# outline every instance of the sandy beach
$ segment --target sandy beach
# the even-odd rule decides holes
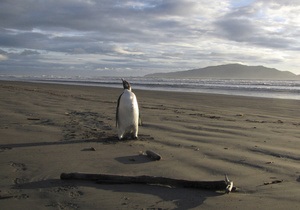
[[[111,88],[0,81],[0,209],[156,209],[300,209],[300,101],[193,93],[183,93],[156,91],[134,90],[139,103],[143,124],[139,129],[139,139],[118,141],[115,125],[115,115],[117,99],[123,90],[120,81],[120,88]],[[141,175],[161,176],[179,179],[208,181],[223,180],[226,173],[238,190],[228,194],[213,191],[185,188],[173,188],[161,186],[130,184],[98,184],[91,181],[61,180],[59,175],[74,172],[99,173],[136,176]],[[162,160],[154,161],[143,155],[146,150],[152,150],[162,155]]]

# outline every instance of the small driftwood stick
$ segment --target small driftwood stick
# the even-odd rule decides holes
[[[95,181],[100,184],[141,184],[158,185],[162,185],[175,187],[194,188],[216,191],[223,190],[227,192],[228,184],[226,180],[214,181],[194,181],[177,179],[161,177],[149,176],[144,175],[142,176],[124,176],[120,175],[100,174],[75,173],[62,173],[60,178],[64,180],[73,180],[71,179],[80,180],[84,180]]]
[[[282,180],[273,180],[275,181],[268,182],[264,182],[264,185],[276,184],[281,183],[284,181]]]
[[[28,117],[27,120],[30,120],[35,121],[40,120],[40,118],[30,117]]]
[[[5,195],[1,196],[0,194],[0,199],[7,199],[15,197],[11,195]]]
[[[153,151],[149,150],[147,150],[146,153],[147,156],[154,160],[161,160],[162,159],[161,155],[160,155],[157,153]]]

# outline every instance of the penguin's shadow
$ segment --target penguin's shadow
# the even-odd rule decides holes
[[[150,162],[152,162],[152,160],[146,156],[144,155],[133,155],[129,156],[124,156],[115,158],[115,160],[121,163],[126,164],[142,164]]]

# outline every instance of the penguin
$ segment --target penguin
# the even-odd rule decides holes
[[[130,83],[123,79],[122,80],[124,89],[122,94],[119,96],[117,104],[116,115],[116,125],[118,132],[117,130],[119,140],[122,140],[124,138],[130,137],[133,139],[137,139],[138,137],[138,128],[140,120],[139,115],[139,109],[137,100],[136,96],[132,91]]]

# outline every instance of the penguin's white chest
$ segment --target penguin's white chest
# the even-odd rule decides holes
[[[123,136],[127,133],[132,133],[137,136],[138,127],[139,115],[139,109],[137,100],[135,95],[132,91],[124,90],[123,94],[122,94],[119,102],[118,113],[118,124],[119,136]]]
[[[119,109],[119,113],[120,112],[124,114],[128,114],[129,117],[137,113],[138,115],[138,105],[137,100],[135,94],[126,90],[122,95],[120,99]]]

